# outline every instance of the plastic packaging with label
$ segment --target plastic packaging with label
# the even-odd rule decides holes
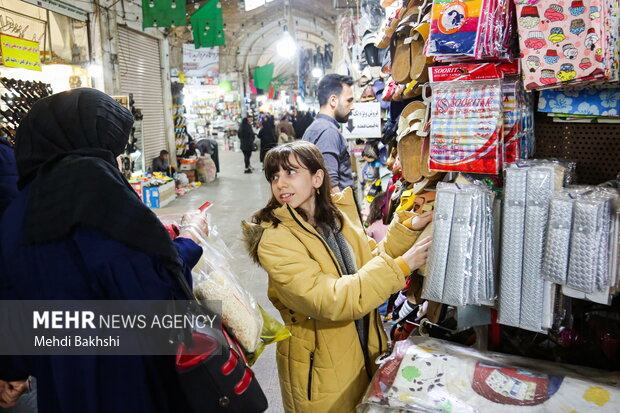
[[[620,397],[620,389],[617,376],[579,366],[571,366],[489,352],[482,352],[445,341],[426,337],[411,337],[396,344],[390,357],[386,358],[375,375],[366,394],[357,408],[357,413],[452,412],[467,413],[490,412],[514,413],[525,412],[567,412],[571,411],[601,413],[616,412]]]

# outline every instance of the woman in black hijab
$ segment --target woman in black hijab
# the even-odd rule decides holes
[[[244,155],[244,160],[245,168],[244,173],[252,173],[252,170],[250,162],[254,144],[255,136],[254,131],[252,127],[253,117],[249,115],[243,119],[241,123],[238,134],[240,141],[240,148]]]
[[[94,89],[78,89],[50,96],[37,102],[18,128],[15,152],[19,177],[19,193],[0,220],[0,299],[25,300],[163,300],[185,298],[174,276],[184,276],[191,284],[191,269],[199,259],[202,251],[186,230],[173,242],[153,212],[144,205],[119,171],[115,159],[125,148],[133,121],[131,114],[108,96]],[[15,356],[12,361],[13,371],[0,371],[0,379],[17,380],[28,374],[38,377],[38,411],[42,413],[179,412],[186,411],[186,401],[178,385],[173,356]],[[203,215],[192,218],[194,225],[207,226]]]
[[[261,128],[258,134],[258,138],[259,138],[261,142],[260,153],[260,158],[261,164],[264,160],[265,154],[271,149],[277,145],[277,137],[275,129],[275,125],[273,117],[270,115],[266,115],[262,123]]]

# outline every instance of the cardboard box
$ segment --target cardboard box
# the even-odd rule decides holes
[[[195,170],[196,168],[196,159],[181,159],[180,164],[180,170],[185,171],[191,170]]]
[[[160,196],[158,187],[144,187],[143,190],[143,202],[150,208],[160,208]]]
[[[196,181],[197,179],[197,174],[196,170],[187,170],[183,172],[186,174],[186,175],[190,184]]]
[[[139,196],[142,201],[143,199],[143,182],[133,182],[135,183],[130,183],[130,184],[135,191]]]

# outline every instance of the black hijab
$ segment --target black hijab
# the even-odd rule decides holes
[[[19,188],[31,185],[26,214],[23,236],[24,244],[38,244],[56,241],[68,236],[77,226],[95,227],[111,238],[135,249],[155,255],[164,260],[164,265],[175,272],[181,269],[178,253],[165,229],[152,211],[144,205],[119,170],[115,158],[124,151],[134,121],[131,113],[106,94],[94,89],[81,88],[53,95],[36,102],[17,130],[15,152],[19,177]]]

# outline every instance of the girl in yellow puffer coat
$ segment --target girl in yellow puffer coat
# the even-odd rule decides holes
[[[269,274],[268,296],[280,313],[293,337],[277,344],[277,362],[285,411],[291,413],[347,413],[355,411],[377,367],[375,360],[387,347],[387,340],[376,308],[393,293],[403,289],[407,274],[425,264],[431,240],[427,238],[416,243],[421,229],[433,219],[430,213],[418,216],[402,211],[390,226],[386,238],[378,245],[366,235],[350,189],[330,196],[330,182],[322,155],[315,145],[301,140],[272,149],[267,155],[264,162],[265,174],[271,185],[273,195],[267,206],[254,215],[251,223],[244,223],[246,244],[252,256]]]

